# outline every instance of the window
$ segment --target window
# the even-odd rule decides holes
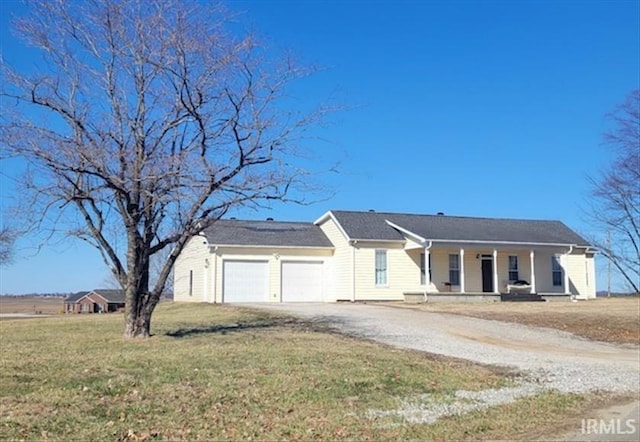
[[[193,294],[193,270],[190,270],[189,275],[189,296],[192,296]]]
[[[518,256],[517,256],[512,255],[508,257],[509,273],[509,280],[511,281],[515,281],[519,280],[518,263]]]
[[[387,285],[387,250],[375,250],[375,282],[376,286],[383,286]]]
[[[562,267],[560,263],[560,258],[557,254],[551,257],[552,263],[552,278],[554,287],[561,286],[563,285],[563,271]]]
[[[449,282],[451,285],[458,286],[460,285],[460,271],[459,254],[449,254]]]
[[[420,282],[421,286],[426,284],[425,263],[425,253],[420,254]],[[429,279],[431,282],[432,278],[431,258],[431,254],[430,253],[428,263]]]

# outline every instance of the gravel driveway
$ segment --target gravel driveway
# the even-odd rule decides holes
[[[640,352],[637,348],[590,341],[565,332],[511,323],[379,305],[341,304],[256,304],[252,307],[286,312],[314,320],[323,321],[345,333],[399,347],[417,350],[516,369],[524,374],[523,380],[515,387],[498,390],[486,390],[481,397],[474,397],[475,405],[469,406],[469,396],[477,393],[461,391],[459,405],[440,410],[426,398],[420,399],[417,404],[415,398],[408,402],[404,410],[372,410],[373,413],[397,413],[410,421],[431,422],[443,415],[459,414],[476,408],[501,404],[523,396],[528,396],[552,389],[562,392],[581,392],[608,391],[618,393],[638,393],[640,389]]]

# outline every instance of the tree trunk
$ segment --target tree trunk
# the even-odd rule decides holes
[[[150,337],[151,315],[152,309],[143,308],[138,311],[131,309],[128,310],[125,317],[125,330],[124,335],[125,339],[138,338],[146,338]]]
[[[131,289],[131,292],[127,292],[125,312],[125,331],[124,335],[125,339],[138,338],[147,338],[151,336],[151,320],[152,314],[159,301],[160,297],[156,292],[136,293],[135,289]]]

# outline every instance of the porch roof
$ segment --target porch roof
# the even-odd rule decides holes
[[[403,241],[405,232],[424,240],[462,242],[543,244],[556,245],[574,245],[584,247],[590,246],[587,241],[560,221],[493,218],[484,218],[435,215],[372,212],[340,211],[332,211],[333,216],[351,240]]]

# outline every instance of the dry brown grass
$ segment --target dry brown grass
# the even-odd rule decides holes
[[[9,313],[55,315],[63,312],[64,304],[64,298],[60,297],[25,296],[0,296],[0,313],[7,314]]]
[[[591,397],[550,392],[502,406],[442,419],[432,425],[412,424],[399,420],[386,425],[366,417],[369,409],[394,409],[399,399],[428,393],[447,402],[456,390],[496,388],[511,383],[501,370],[394,348],[326,332],[321,325],[261,312],[216,305],[163,304],[154,315],[154,337],[146,341],[122,341],[123,315],[68,315],[24,321],[10,320],[0,321],[3,350],[0,355],[0,440],[345,440],[400,440],[531,439],[563,426],[567,416],[583,415]]]
[[[525,324],[527,325],[552,328],[572,333],[589,339],[613,343],[640,345],[640,297],[632,298],[600,298],[588,301],[570,302],[513,302],[491,303],[442,303],[411,305],[398,303],[393,305],[433,312],[437,312]]]

